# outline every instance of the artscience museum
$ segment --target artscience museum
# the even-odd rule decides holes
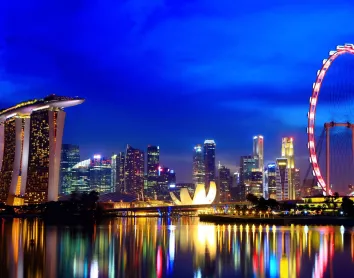
[[[177,198],[173,192],[170,192],[171,197],[173,201],[176,205],[197,205],[210,204],[215,200],[216,194],[216,186],[215,182],[211,181],[208,194],[206,194],[206,192],[204,184],[197,184],[195,192],[193,198],[191,197],[189,192],[187,188],[182,188],[180,191],[180,199]]]

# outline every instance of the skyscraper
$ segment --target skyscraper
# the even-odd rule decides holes
[[[205,140],[204,145],[204,157],[205,177],[205,187],[207,192],[208,192],[211,180],[212,181],[216,182],[215,177],[215,170],[216,172],[215,165],[215,153],[216,145],[214,141],[215,140]]]
[[[221,165],[218,168],[218,183],[217,183],[219,196],[217,196],[220,202],[229,202],[231,199],[231,195],[232,177],[230,171],[230,169],[225,166]]]
[[[159,170],[158,185],[156,189],[156,193],[160,196],[160,199],[163,199],[170,198],[170,193],[169,195],[170,188],[174,189],[176,185],[176,177],[175,172],[174,170],[167,167],[163,167],[159,166]]]
[[[243,183],[250,181],[251,180],[252,172],[254,169],[258,169],[258,158],[252,155],[247,155],[249,156],[241,156],[240,159],[240,175],[239,177],[240,181],[238,182]]]
[[[125,174],[124,170],[125,164],[125,154],[124,152],[120,152],[118,155],[117,162],[117,185],[116,192],[124,192],[124,174]]]
[[[128,193],[134,194],[140,196],[143,194],[144,184],[144,152],[140,150],[134,148],[127,144],[126,153],[124,167],[124,191]]]
[[[264,172],[265,177],[264,190],[264,196],[265,198],[269,198],[276,199],[276,163],[269,163],[265,169],[265,174]]]
[[[262,197],[263,195],[263,172],[258,169],[252,169],[251,175],[251,179],[249,185],[248,183],[248,187],[246,184],[246,195],[249,193],[254,195],[258,197]]]
[[[70,192],[88,192],[91,190],[90,185],[90,177],[91,159],[86,159],[88,160],[81,161],[75,165],[73,167],[71,170],[72,178]]]
[[[253,137],[253,155],[258,157],[258,167],[262,172],[263,174],[264,168],[264,140],[262,135],[258,135]]]
[[[199,144],[194,147],[193,158],[193,182],[195,185],[196,186],[198,184],[204,184],[205,182],[205,167],[204,162],[203,149],[202,145]]]
[[[80,155],[79,146],[70,144],[63,144],[62,147],[61,152],[60,173],[60,193],[63,194],[70,194],[72,188],[71,184],[73,179],[72,170],[72,169],[76,164],[80,162]]]
[[[156,189],[157,187],[159,173],[160,159],[159,160],[160,155],[160,151],[159,146],[153,146],[149,145],[147,149],[147,182],[148,190],[152,191]]]
[[[293,173],[294,173],[293,181],[294,181],[295,198],[297,199],[301,199],[301,184],[300,173],[300,169],[296,168],[295,168]]]
[[[293,138],[291,137],[285,137],[283,138],[282,139],[282,145],[281,154],[282,158],[286,158],[287,160],[287,169],[289,169],[288,173],[289,193],[288,199],[296,199],[295,190],[295,166],[294,151]]]
[[[258,165],[259,165],[257,156],[249,155],[247,156],[241,156],[240,161],[240,179],[238,187],[239,187],[240,191],[239,195],[239,200],[243,200],[247,197],[245,196],[249,193],[253,194],[259,190],[258,185],[258,176],[253,173],[255,171],[259,172]],[[257,195],[259,195],[258,192]]]
[[[2,163],[0,174],[0,201],[6,202],[11,205],[15,204],[18,205],[25,203],[39,203],[47,201],[56,201],[58,197],[61,148],[65,117],[64,108],[80,104],[85,100],[76,98],[60,97],[52,95],[43,99],[24,102],[12,107],[0,111],[0,129],[4,134],[0,140],[0,160]]]
[[[112,175],[112,171],[111,162],[110,160],[105,158],[100,155],[94,155],[93,160],[92,158],[89,170],[89,180],[90,190],[94,190],[101,193],[107,193],[114,192],[115,188],[111,181]]]
[[[119,159],[118,155],[114,154],[113,154],[111,158],[111,186],[112,192],[116,192],[116,190],[118,186],[118,180],[119,168],[118,170],[119,164]]]
[[[287,200],[291,199],[289,195],[290,188],[289,181],[289,169],[287,168],[288,162],[287,163],[287,158],[278,158],[276,161],[276,199],[279,200]]]

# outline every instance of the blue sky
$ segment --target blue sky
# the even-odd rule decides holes
[[[306,115],[313,82],[322,61],[336,45],[354,41],[354,3],[350,0],[330,1],[326,0],[268,1],[196,1],[190,0],[88,1],[14,1],[0,2],[0,108],[20,101],[49,94],[80,96],[86,98],[85,104],[68,110],[65,142],[79,144],[84,158],[98,152],[106,155],[123,150],[127,143],[144,150],[148,144],[160,144],[162,163],[176,170],[178,181],[189,181],[191,176],[191,161],[193,144],[201,143],[207,138],[214,138],[217,144],[217,160],[233,168],[239,163],[239,156],[251,153],[253,134],[265,135],[265,161],[271,161],[280,155],[281,136],[295,136],[299,165],[306,172]]]

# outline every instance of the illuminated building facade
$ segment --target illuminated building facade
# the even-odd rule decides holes
[[[9,194],[10,188],[14,196],[18,190],[18,181],[22,181],[22,176],[20,173],[21,161],[19,161],[23,148],[23,140],[22,136],[23,132],[23,121],[20,117],[16,118],[12,117],[5,121],[3,125],[4,129],[3,150],[3,161],[1,170],[0,175],[0,202],[7,202]]]
[[[251,180],[255,178],[255,177],[253,173],[255,171],[259,172],[258,167],[258,156],[249,155],[247,156],[241,156],[240,161],[240,173],[239,186],[238,184],[239,190],[239,201],[242,201],[246,199],[246,194],[254,192],[258,192],[258,186],[255,187],[257,188],[252,188],[253,186],[254,185],[259,183]]]
[[[231,174],[230,169],[222,165],[221,164],[218,168],[218,185],[217,183],[218,188],[218,192],[217,201],[224,202],[229,202],[231,199],[231,194],[232,178]]]
[[[290,189],[289,182],[289,177],[288,172],[289,174],[289,169],[287,168],[288,162],[287,163],[287,158],[278,158],[276,161],[276,200],[287,200],[291,199],[289,193]]]
[[[195,185],[200,184],[205,182],[205,167],[204,162],[203,149],[202,145],[199,144],[194,147],[193,156],[193,182]]]
[[[116,192],[124,192],[124,172],[125,158],[125,154],[124,152],[120,152],[118,155],[117,160],[117,185]]]
[[[70,194],[72,189],[71,182],[72,184],[73,178],[73,174],[72,169],[76,164],[80,162],[80,151],[79,146],[70,144],[63,144],[62,147],[61,152],[60,173],[60,194]]]
[[[12,107],[0,111],[0,133],[1,137],[0,142],[0,161],[2,162],[0,168],[0,201],[5,202],[10,205],[19,205],[24,203],[40,203],[48,201],[55,201],[58,199],[60,175],[59,176],[62,138],[66,113],[64,112],[64,108],[80,104],[85,100],[76,98],[62,97],[52,95],[43,99],[24,102]]]
[[[295,198],[297,199],[301,199],[301,184],[300,169],[296,168],[295,168],[293,172],[294,176],[294,182]]]
[[[255,169],[258,169],[258,158],[250,155],[248,156],[241,156],[240,161],[240,183],[244,183],[250,180],[252,175],[252,171]]]
[[[276,163],[271,163],[266,166],[264,174],[265,178],[264,189],[264,197],[267,198],[276,199]]]
[[[163,167],[159,166],[158,175],[159,173],[158,180],[156,190],[157,195],[159,195],[159,199],[163,199],[168,198],[170,189],[171,189],[175,188],[176,184],[176,177],[175,172],[174,170],[167,167]]]
[[[240,182],[240,171],[238,170],[237,172],[233,173],[232,178],[232,185],[230,190],[231,198],[232,201],[243,201],[244,199],[245,194],[244,189],[244,184],[243,186]]]
[[[251,173],[251,177],[250,181],[246,184],[245,183],[246,197],[249,193],[261,198],[263,195],[263,172],[258,169],[253,169]]]
[[[116,192],[116,191],[118,184],[118,178],[119,168],[118,170],[119,163],[118,159],[119,159],[118,155],[114,154],[111,158],[111,192]]]
[[[151,146],[149,145],[147,149],[147,185],[148,189],[152,191],[156,190],[158,183],[159,172],[160,160],[160,151],[159,146]]]
[[[213,181],[215,182],[215,173],[216,169],[215,158],[215,153],[216,145],[214,141],[215,140],[205,140],[204,145],[204,157],[205,177],[205,187],[207,191],[209,190],[210,182]]]
[[[124,167],[124,192],[140,196],[143,192],[144,186],[144,152],[138,149],[134,148],[127,144],[126,153]]]
[[[293,169],[295,168],[294,153],[294,149],[293,138],[291,137],[286,137],[282,138],[282,152],[281,150],[282,157],[288,158],[287,159],[287,168]]]
[[[72,176],[71,187],[70,191],[72,192],[76,192],[80,193],[85,192],[89,192],[90,190],[90,175],[91,159],[87,159],[87,160],[82,161],[73,166],[72,170],[71,168]]]
[[[111,161],[102,157],[101,155],[94,155],[94,157],[91,161],[91,163],[89,173],[89,178],[90,190],[94,190],[101,193],[105,193],[114,192],[116,187],[112,184],[111,180],[112,176],[112,170]]]
[[[289,193],[289,199],[293,199],[294,200],[296,199],[295,188],[295,169],[294,148],[294,141],[292,137],[284,137],[283,139],[282,137],[282,142],[281,157],[287,159],[287,168],[289,169],[288,173]]]
[[[264,169],[264,139],[262,135],[258,135],[253,137],[253,156],[258,157],[258,164],[257,168],[259,168],[263,173]]]

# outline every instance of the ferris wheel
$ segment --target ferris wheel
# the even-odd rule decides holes
[[[331,88],[330,92],[334,96],[340,90],[345,91],[346,97],[342,97],[340,106],[335,107],[333,111],[332,118],[324,120],[324,118],[318,117],[318,105],[320,92],[321,90],[321,98],[327,98],[327,106],[329,106],[329,98],[322,94],[324,80],[333,84],[337,80],[328,80],[328,73],[333,64],[339,57],[348,55],[354,57],[354,44],[347,44],[338,46],[335,51],[329,51],[329,57],[323,61],[323,65],[317,73],[317,77],[313,87],[308,114],[308,124],[307,128],[309,157],[313,172],[313,175],[317,181],[317,185],[322,188],[323,193],[328,196],[333,194],[331,187],[331,173],[333,172],[330,168],[334,166],[343,168],[342,161],[331,163],[331,157],[333,150],[331,150],[331,144],[333,145],[331,134],[335,133],[334,129],[338,128],[342,130],[345,129],[350,133],[350,150],[346,149],[342,154],[350,154],[354,161],[354,117],[350,118],[351,112],[354,116],[354,111],[348,112],[351,109],[343,109],[344,105],[348,106],[352,104],[354,97],[354,92],[353,88],[349,89],[343,85],[338,89]],[[323,140],[326,142],[323,148],[326,154],[324,159],[320,160],[320,152]],[[320,136],[315,132],[322,129],[322,132]],[[338,117],[339,113],[345,114],[345,117]],[[342,73],[338,76],[346,75]],[[354,63],[351,63],[353,69]],[[351,74],[346,74],[351,77]],[[354,174],[354,169],[351,170]],[[342,142],[344,137],[341,138]]]

